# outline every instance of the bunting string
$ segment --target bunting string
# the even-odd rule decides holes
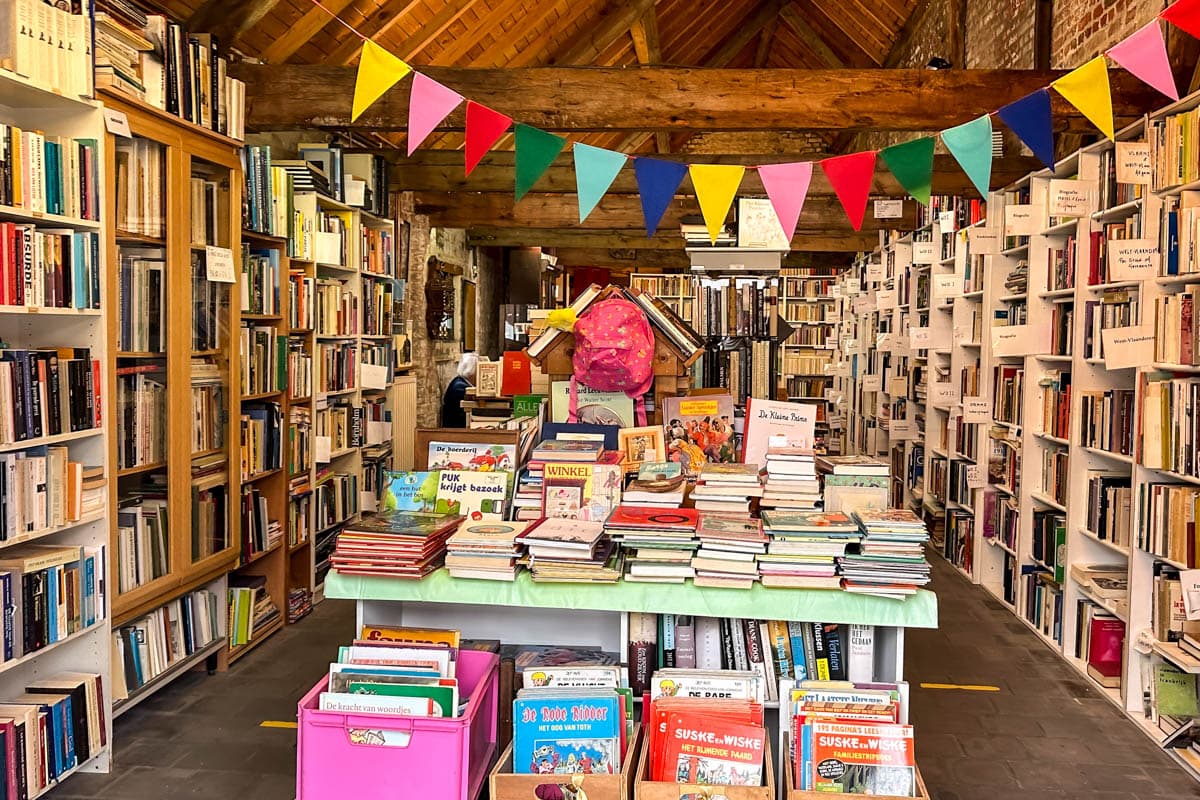
[[[519,202],[533,188],[564,149],[571,148],[575,168],[580,223],[596,209],[623,168],[632,160],[648,237],[653,237],[683,179],[690,175],[710,239],[715,243],[747,169],[757,171],[787,239],[793,239],[807,195],[815,164],[820,166],[855,230],[861,229],[878,157],[910,196],[925,206],[930,202],[936,136],[925,136],[885,148],[810,161],[751,166],[691,164],[629,154],[588,145],[518,122],[431,79],[373,41],[317,0],[309,1],[363,41],[356,78],[351,117],[353,122],[393,86],[411,73],[407,149],[410,156],[465,99],[466,109],[464,170],[468,177],[484,157],[511,128],[515,134],[514,199]],[[1047,168],[1054,168],[1054,137],[1050,89],[1071,104],[1109,140],[1115,137],[1108,59],[1171,100],[1179,100],[1161,25],[1162,21],[1200,39],[1200,0],[1179,0],[1161,11],[1152,21],[1090,61],[1041,88],[990,113],[945,130],[937,135],[981,196],[987,197],[992,172],[992,116],[1001,120]]]

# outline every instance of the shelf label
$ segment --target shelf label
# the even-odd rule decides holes
[[[971,331],[966,325],[957,325],[953,327],[953,343],[956,345],[960,345],[971,342]]]
[[[910,348],[914,350],[924,349],[928,349],[932,341],[931,330],[927,325],[922,327],[911,327],[909,330],[909,340]]]
[[[362,363],[360,371],[362,387],[366,389],[387,389],[388,375],[389,370],[387,366]]]
[[[1107,241],[1110,279],[1116,281],[1153,279],[1158,273],[1160,258],[1157,241],[1148,239],[1127,239]]]
[[[946,233],[955,229],[955,211],[943,211],[938,213],[938,222],[941,233]]]
[[[964,423],[987,423],[991,421],[991,408],[990,403],[986,397],[964,397],[962,419]]]
[[[325,436],[314,436],[314,460],[318,463],[328,463],[331,459],[331,437]]]
[[[852,306],[852,310],[855,315],[860,315],[868,313],[875,310],[875,304],[870,297],[859,296],[854,298]]]
[[[1024,325],[1004,326],[992,329],[992,351],[995,356],[1005,356],[1016,357],[1048,352],[1049,344],[1049,325],[1036,326],[1024,323]]]
[[[861,281],[858,277],[846,278],[845,286],[843,292],[844,296],[854,296],[860,294],[861,290]]]
[[[933,264],[936,259],[936,242],[930,242],[918,241],[913,243],[912,250],[912,263],[915,265],[924,265]]]
[[[890,310],[895,308],[897,304],[897,299],[898,293],[897,288],[881,288],[877,294],[877,305],[880,310]]]
[[[1031,236],[1040,232],[1044,226],[1046,217],[1044,206],[1027,204],[1023,205],[1007,205],[1004,210],[1004,235],[1009,236]]]
[[[1002,238],[999,230],[986,228],[971,228],[968,232],[969,249],[972,255],[995,255],[1000,253],[1002,249]]]
[[[962,277],[956,274],[940,274],[932,276],[932,294],[933,298],[946,299],[962,296]]]
[[[931,385],[930,399],[933,405],[947,408],[955,404],[958,400],[958,386],[953,382],[936,382]]]
[[[982,488],[986,486],[986,474],[982,465],[976,464],[968,464],[966,467],[966,478],[968,488]]]
[[[910,420],[902,419],[892,419],[889,424],[889,434],[892,439],[905,441],[917,438],[917,432],[915,422]]]
[[[878,374],[866,374],[862,376],[862,387],[864,392],[878,392],[882,391],[882,376]]]
[[[1115,180],[1119,183],[1148,185],[1151,181],[1152,170],[1151,165],[1151,151],[1149,143],[1137,142],[1123,142],[1117,141],[1115,145]]]
[[[234,266],[232,249],[212,246],[205,246],[206,256],[205,260],[207,280],[211,282],[236,283],[236,272]]]
[[[877,219],[891,219],[902,218],[903,214],[903,200],[884,200],[878,199],[874,201],[874,217]]]
[[[1054,217],[1073,217],[1077,218],[1088,216],[1094,211],[1097,204],[1097,198],[1095,192],[1089,190],[1083,182],[1077,180],[1059,179],[1052,179],[1049,183],[1049,216]]]
[[[876,349],[887,349],[890,342],[890,333],[885,331],[876,333]]]
[[[908,375],[893,376],[889,382],[889,390],[888,394],[894,397],[907,397],[908,391]]]
[[[1105,368],[1112,369],[1135,368],[1153,361],[1155,334],[1153,325],[1102,329],[1101,334],[1105,357]]]
[[[132,136],[127,117],[125,112],[109,108],[104,108],[103,113],[105,128],[112,135],[125,138],[132,138]]]
[[[866,279],[870,282],[882,282],[885,278],[885,266],[881,263],[868,263],[866,271]]]

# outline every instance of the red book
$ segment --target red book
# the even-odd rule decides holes
[[[1091,619],[1088,658],[1088,673],[1106,685],[1119,686],[1122,669],[1123,644],[1125,635],[1125,624],[1117,618],[1101,616]]]
[[[1191,293],[1185,293],[1180,296],[1180,339],[1179,343],[1180,363],[1186,365],[1192,364],[1194,359],[1193,336],[1193,306],[1196,300]]]
[[[636,528],[662,530],[695,531],[698,521],[698,512],[694,509],[681,508],[677,509],[666,509],[622,504],[615,509],[606,521],[606,528]]]
[[[531,363],[527,354],[523,351],[506,351],[502,357],[501,380],[501,393],[507,397],[529,394],[531,390]]]
[[[657,780],[691,784],[757,786],[762,785],[766,732],[762,726],[736,724],[707,715],[684,713],[671,713],[668,718],[666,734],[663,738],[663,758],[656,776]]]

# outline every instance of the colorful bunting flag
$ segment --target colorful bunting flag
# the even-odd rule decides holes
[[[518,122],[515,128],[515,199],[518,201],[523,198],[554,161],[567,144],[566,138]]]
[[[1196,38],[1200,38],[1200,0],[1179,0],[1162,11],[1160,16],[1172,24]]]
[[[463,96],[419,72],[415,72],[410,90],[407,144],[408,156],[412,155],[418,147],[428,136],[463,100]]]
[[[352,106],[352,123],[394,85],[412,71],[409,65],[370,40],[364,40],[357,71]]]
[[[1107,55],[1128,72],[1173,100],[1180,100],[1172,71],[1160,23],[1156,19],[1107,51]]]
[[[1115,138],[1114,125],[1109,81],[1105,56],[1101,55],[1056,80],[1051,84],[1054,89],[1074,106],[1110,139]]]
[[[760,166],[758,172],[776,215],[789,242],[793,239],[811,181],[813,166],[812,162],[795,162]]]
[[[573,149],[580,220],[581,224],[598,204],[611,186],[620,171],[628,161],[626,154],[576,142]]]
[[[861,229],[874,174],[876,155],[876,151],[865,151],[822,160],[820,164],[855,230]]]
[[[716,243],[745,172],[745,167],[732,165],[695,164],[689,167],[690,175],[711,242]]]
[[[1053,168],[1055,161],[1053,124],[1050,97],[1048,89],[1042,88],[999,109],[996,113],[1005,124],[1034,154],[1046,167]]]
[[[652,238],[661,220],[688,170],[687,164],[650,158],[636,158],[634,162],[635,174],[638,184],[641,202],[646,225],[648,238]]]
[[[488,151],[504,134],[513,122],[511,118],[468,99],[466,114],[465,139],[465,174],[469,175]]]
[[[934,137],[923,137],[913,140],[897,144],[884,149],[879,154],[887,167],[906,191],[921,204],[928,205],[930,201],[935,142]]]
[[[985,115],[966,123],[941,132],[942,140],[982,197],[986,199],[989,191],[993,156],[992,127],[990,115]]]

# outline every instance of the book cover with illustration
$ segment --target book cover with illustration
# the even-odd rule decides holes
[[[797,751],[797,774],[801,776],[802,789],[820,792],[911,797],[916,793],[914,740],[912,726],[885,723],[867,724],[847,724],[831,722],[814,722],[803,726],[802,745]]]
[[[620,428],[634,427],[635,423],[634,401],[622,392],[604,392],[593,389],[577,382],[577,422],[597,425],[616,426]],[[550,417],[552,422],[561,423],[568,421],[570,406],[570,381],[556,381],[551,384],[550,401]]]
[[[429,513],[435,511],[440,473],[437,469],[426,471],[389,471],[385,473],[382,496],[380,502],[381,510],[385,512],[396,511]]]
[[[809,449],[813,447],[818,409],[817,405],[749,398],[747,402],[745,428],[741,462],[748,464],[764,464],[768,448],[800,448]]]
[[[705,462],[731,463],[736,461],[736,446],[734,426],[734,401],[730,394],[689,397],[663,397],[663,416],[669,460],[680,464],[684,472],[690,476],[695,476]]]
[[[435,509],[440,513],[450,513],[462,515],[471,521],[490,519],[504,519],[510,475],[507,471],[493,472],[477,472],[454,470],[443,470],[440,475]]]
[[[620,502],[623,473],[620,466],[604,464],[552,463],[544,465],[543,480],[543,512],[546,517],[603,521]]]
[[[621,770],[620,744],[624,726],[620,695],[601,690],[574,697],[519,697],[514,701],[513,718],[513,771],[519,773],[552,774],[615,774]]]
[[[481,472],[514,471],[516,463],[516,445],[507,444],[466,443],[433,441],[429,443],[427,464],[428,470],[448,470]]]
[[[694,509],[685,508],[669,509],[622,504],[615,509],[606,522],[608,528],[620,528],[675,531],[694,531],[698,523],[698,512]]]
[[[735,786],[762,786],[766,737],[766,730],[761,726],[738,724],[709,716],[691,713],[673,713],[668,716],[666,736],[662,746],[663,755],[659,779],[689,784]]]
[[[646,462],[641,464],[638,470],[637,481],[670,481],[682,475],[682,466],[677,462]]]
[[[365,682],[350,682],[348,688],[350,694],[361,694],[390,697],[425,698],[434,702],[433,716],[448,718],[458,716],[458,685],[441,685],[410,683],[386,683],[363,681]]]

